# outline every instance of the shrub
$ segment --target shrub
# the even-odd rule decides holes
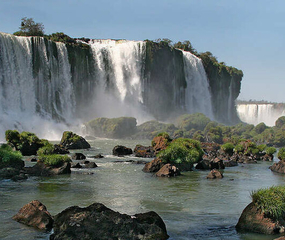
[[[2,168],[12,166],[10,167],[15,167],[18,165],[20,165],[21,166],[23,161],[22,160],[22,154],[18,151],[13,151],[12,147],[6,144],[2,144],[0,148],[0,169]]]
[[[275,125],[277,128],[282,128],[285,124],[285,116],[282,116],[280,117],[276,120]]]
[[[258,145],[257,148],[259,151],[259,152],[263,152],[266,148],[266,145],[264,144],[260,144],[262,145]]]
[[[267,147],[266,150],[266,154],[270,155],[274,155],[272,154],[276,153],[276,151],[277,151],[275,147]]]
[[[264,214],[272,218],[277,220],[282,218],[283,219],[285,212],[285,187],[283,186],[275,186],[265,189],[260,189],[252,192],[251,195],[253,203],[255,204],[257,208],[261,210]]]
[[[226,143],[222,145],[221,148],[224,152],[230,155],[232,155],[233,154],[234,146],[232,143]]]
[[[203,150],[201,149],[200,142],[196,141],[197,140],[183,138],[179,138],[177,139],[172,141],[166,149],[159,152],[158,157],[165,163],[179,164],[183,164],[186,163],[191,165],[191,167],[192,167],[194,163],[198,162],[201,158],[203,154]]]
[[[201,113],[197,113],[193,114],[187,114],[179,116],[177,120],[176,121],[179,128],[185,131],[188,131],[192,129],[193,128],[196,130],[203,130],[205,127],[211,120],[203,114]]]
[[[279,149],[278,155],[278,159],[283,160],[285,160],[285,148],[283,147]]]
[[[41,161],[45,164],[49,166],[58,167],[63,165],[63,163],[67,162],[71,162],[71,159],[66,155],[53,154],[51,155],[40,155],[39,157],[39,161]]]
[[[54,152],[54,145],[50,143],[47,143],[46,145],[42,147],[37,151],[37,155],[41,156],[42,155],[52,155]]]
[[[234,151],[237,153],[242,153],[244,150],[244,146],[242,144],[238,144],[234,147]]]

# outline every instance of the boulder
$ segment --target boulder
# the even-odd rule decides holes
[[[157,213],[153,212],[154,211],[140,214],[136,214],[132,216],[116,212],[99,203],[95,203],[85,208],[81,208],[77,206],[70,207],[55,216],[53,228],[54,232],[50,237],[50,239],[55,240],[80,239],[98,239],[102,240],[117,239],[145,239],[143,240],[152,239],[163,240],[168,239],[168,237],[165,225],[163,221]]]
[[[72,162],[71,164],[71,168],[82,168],[82,165],[81,164],[77,162],[77,163]]]
[[[132,149],[126,147],[121,145],[118,145],[114,147],[113,150],[113,155],[118,156],[131,155],[133,153]]]
[[[269,167],[271,170],[271,171],[284,174],[285,172],[285,161],[280,160],[278,163],[274,163],[273,165]]]
[[[53,154],[68,154],[70,153],[67,148],[62,145],[56,144],[55,143],[54,148]]]
[[[73,161],[74,160],[81,160],[86,159],[86,156],[82,153],[73,153],[71,157]]]
[[[238,166],[238,165],[237,161],[233,160],[228,160],[230,161],[224,161],[223,163],[225,167],[231,167]]]
[[[174,177],[180,175],[181,175],[180,171],[176,166],[169,164],[165,164],[155,175],[155,176],[160,177]]]
[[[103,158],[105,157],[101,154],[98,154],[94,156],[90,156],[90,158]]]
[[[155,154],[156,154],[162,150],[166,149],[166,148],[171,141],[170,139],[166,138],[163,136],[157,136],[153,138],[152,142],[152,146],[155,152]]]
[[[136,157],[149,158],[154,158],[155,156],[155,155],[153,147],[149,146],[148,147],[140,145],[136,145],[136,148],[135,146],[134,152]]]
[[[163,163],[161,159],[157,158],[154,159],[150,162],[145,164],[144,168],[143,169],[144,172],[156,172],[160,170],[163,166],[166,163]]]
[[[198,169],[205,170],[220,169],[224,169],[225,167],[223,160],[222,160],[218,158],[213,159],[209,159],[204,155],[202,160],[199,162],[197,164],[195,168]]]
[[[46,206],[37,200],[34,200],[22,207],[17,214],[13,216],[13,220],[15,220],[26,225],[34,227],[43,230],[50,230],[52,227],[53,223],[53,219],[49,212],[47,211]]]
[[[14,177],[15,176],[20,174],[20,170],[15,168],[9,167],[5,168],[0,169],[0,179],[10,179]]]
[[[267,234],[275,234],[284,232],[285,227],[284,229],[285,224],[284,220],[280,221],[281,220],[277,221],[272,219],[266,216],[265,215],[262,211],[262,210],[257,208],[255,204],[252,202],[244,209],[242,213],[236,226],[236,230],[245,232],[244,231],[260,233]]]
[[[264,161],[273,161],[274,156],[271,154],[266,154],[260,158]]]
[[[61,166],[57,167],[49,166],[40,161],[39,161],[32,167],[25,167],[24,169],[25,173],[26,173],[33,176],[47,176],[54,175],[67,174],[71,173],[70,167],[71,169],[71,163],[69,162],[64,162]]]
[[[86,163],[81,167],[86,168],[97,168],[98,167],[96,163],[94,162],[90,162]]]
[[[59,144],[67,149],[86,149],[91,148],[90,144],[82,137],[74,133],[69,131],[65,131],[63,134],[62,138]]]
[[[208,174],[207,179],[214,179],[218,178],[219,179],[223,178],[223,174],[219,171],[216,169],[212,169],[214,170],[210,170],[212,171]]]

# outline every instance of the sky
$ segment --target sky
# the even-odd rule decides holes
[[[151,0],[29,0],[0,0],[0,32],[12,33],[19,30],[22,17],[33,18],[36,23],[43,23],[46,35],[57,32],[63,32],[71,37],[81,37],[101,39],[154,40],[161,38],[168,38],[174,42],[189,40],[198,52],[210,51],[220,61],[242,70],[244,74],[239,100],[266,100],[272,102],[285,102],[285,0]]]

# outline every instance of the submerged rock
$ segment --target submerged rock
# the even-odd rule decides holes
[[[80,239],[94,239],[107,240],[111,239],[150,240],[163,240],[168,239],[168,237],[165,225],[163,221],[158,214],[153,211],[132,216],[116,212],[99,203],[95,203],[85,208],[81,208],[77,206],[70,207],[55,216],[53,228],[54,232],[50,237],[50,239],[55,240]]]
[[[284,220],[278,221],[271,218],[270,218],[263,213],[261,209],[258,209],[254,203],[252,202],[244,209],[242,213],[236,226],[237,231],[246,231],[259,233],[268,234],[276,234],[284,232],[285,228],[285,224]]]
[[[74,160],[81,160],[86,159],[86,156],[82,153],[73,153],[71,157],[73,161]]]
[[[34,227],[43,230],[50,230],[52,227],[53,223],[53,219],[49,212],[47,210],[46,206],[37,200],[34,200],[22,207],[17,214],[13,216],[13,220],[17,221],[26,225]]]
[[[212,171],[208,174],[207,179],[214,179],[218,178],[219,179],[223,178],[223,174],[219,171],[216,169],[212,169],[214,170],[210,170]]]
[[[33,176],[47,176],[54,175],[67,174],[71,173],[70,167],[71,169],[71,163],[69,162],[65,162],[60,166],[56,167],[47,165],[42,162],[38,161],[33,167],[25,167],[24,169],[25,173],[26,173]]]

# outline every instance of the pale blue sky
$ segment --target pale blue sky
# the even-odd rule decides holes
[[[22,17],[31,17],[36,21],[44,24],[46,34],[57,32],[63,32],[72,37],[107,38],[137,40],[164,38],[168,38],[175,42],[189,40],[198,52],[210,51],[220,61],[224,61],[227,65],[234,66],[242,70],[244,74],[241,93],[239,98],[246,100],[252,99],[285,102],[285,0],[279,0],[159,0],[57,0],[0,0],[0,32],[12,33],[18,30]]]

